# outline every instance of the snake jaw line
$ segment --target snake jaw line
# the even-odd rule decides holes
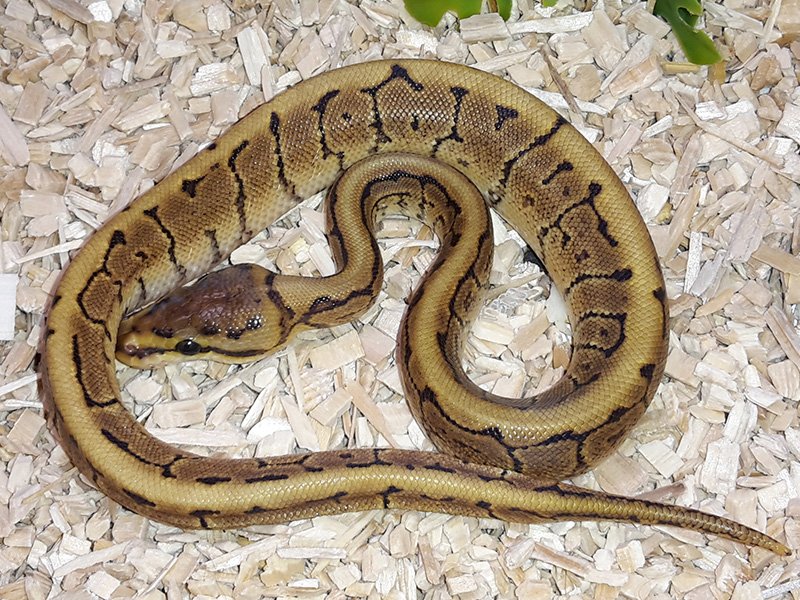
[[[87,243],[64,272],[50,310],[42,363],[42,387],[51,421],[69,457],[104,493],[133,511],[180,527],[227,528],[357,510],[398,507],[529,522],[587,518],[682,526],[787,553],[785,546],[743,525],[694,510],[608,495],[554,483],[589,469],[614,451],[644,412],[663,375],[667,348],[667,318],[664,279],[645,225],[621,182],[590,144],[560,116],[511,83],[464,66],[420,60],[376,62],[347,67],[306,80],[272,99],[106,224]],[[443,453],[385,450],[336,451],[260,459],[222,460],[191,455],[157,440],[122,407],[114,366],[114,340],[124,306],[154,300],[219,263],[238,245],[280,217],[301,199],[337,181],[325,219],[340,274],[305,282],[246,265],[220,271],[197,282],[203,294],[161,303],[134,326],[123,321],[117,358],[129,363],[157,361],[178,353],[244,363],[287,345],[298,330],[344,323],[368,310],[380,291],[383,263],[372,235],[374,207],[384,203],[430,223],[445,248],[412,296],[398,339],[397,362],[412,412]],[[574,334],[572,360],[563,378],[537,397],[501,399],[474,386],[461,367],[459,352],[485,290],[492,261],[491,222],[481,193],[544,261],[555,286],[565,292]],[[155,343],[132,341],[131,333],[155,337]]]

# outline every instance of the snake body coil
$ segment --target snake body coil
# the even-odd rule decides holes
[[[611,453],[643,414],[663,374],[667,344],[666,295],[658,260],[645,226],[619,179],[591,146],[557,114],[505,80],[462,66],[428,61],[380,61],[336,70],[300,83],[250,114],[203,152],[109,221],[80,251],[61,279],[47,322],[41,374],[49,415],[67,455],[96,486],[122,505],[151,518],[187,528],[227,528],[371,508],[405,508],[532,522],[560,519],[608,519],[693,528],[785,553],[783,545],[745,526],[689,509],[612,496],[556,482],[586,470]],[[379,204],[401,194],[386,182],[403,179],[422,190],[410,207],[432,222],[450,257],[437,259],[428,278],[412,296],[399,338],[398,363],[413,414],[445,454],[394,450],[345,450],[267,458],[230,460],[199,457],[160,442],[148,433],[121,404],[114,359],[117,330],[124,313],[207,271],[305,197],[331,185],[343,170],[374,154],[356,177],[362,188],[375,188]],[[431,194],[447,197],[461,176],[445,165],[424,173],[395,163],[399,152],[430,157],[463,173],[545,262],[551,277],[566,299],[573,328],[573,356],[563,379],[535,398],[504,399],[480,390],[464,375],[458,355],[491,262],[488,220],[459,221],[459,208],[426,208]],[[363,275],[355,290],[303,291],[302,284],[269,275],[265,302],[283,326],[272,348],[284,346],[294,329],[340,322],[343,313],[356,314],[373,300],[380,285],[377,270],[358,269]],[[334,250],[345,269],[353,253],[343,235],[351,223],[368,224],[374,210],[360,207],[329,223]],[[262,326],[252,320],[237,329],[243,341]]]

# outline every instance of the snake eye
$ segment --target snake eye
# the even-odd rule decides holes
[[[175,350],[183,355],[190,356],[198,354],[202,350],[202,346],[198,343],[190,339],[182,340],[175,345]]]

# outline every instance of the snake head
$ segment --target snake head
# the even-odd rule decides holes
[[[210,273],[192,285],[178,289],[154,305],[134,313],[123,320],[118,333],[116,356],[119,361],[136,368],[146,369],[194,359],[206,359],[229,363],[242,363],[251,362],[282,347],[288,340],[281,330],[281,313],[269,299],[263,284],[267,270],[250,265],[239,265]]]

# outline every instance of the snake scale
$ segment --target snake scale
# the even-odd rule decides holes
[[[288,89],[234,125],[229,132],[114,217],[86,243],[63,274],[48,314],[41,367],[43,395],[51,425],[70,459],[97,488],[122,505],[145,516],[185,528],[227,528],[375,508],[415,509],[524,522],[601,519],[687,527],[787,554],[784,545],[744,525],[689,509],[590,491],[557,481],[584,472],[614,451],[645,410],[663,374],[667,345],[666,295],[659,262],[645,226],[621,182],[597,152],[562,117],[513,84],[469,67],[432,61],[400,60],[365,63],[321,74]],[[349,449],[266,458],[228,459],[201,457],[156,440],[123,406],[115,370],[116,337],[123,315],[206,272],[304,198],[332,185],[340,173],[364,159],[356,174],[339,182],[334,200],[352,187],[357,206],[327,217],[334,254],[345,271],[356,253],[344,233],[354,224],[369,232],[372,218],[390,204],[433,224],[444,248],[413,295],[399,336],[397,359],[411,411],[443,453],[382,449]],[[455,196],[478,197],[474,187],[514,227],[545,264],[554,283],[566,299],[573,330],[573,354],[566,373],[552,388],[534,398],[504,399],[478,389],[463,372],[459,352],[486,284],[491,260],[491,229],[483,208],[463,209]],[[363,311],[378,293],[381,269],[367,253],[353,288],[324,289],[273,274],[255,276],[263,291],[264,318],[254,318],[225,331],[209,326],[168,351],[192,355],[209,350],[201,336],[219,334],[234,346],[276,319],[280,331],[265,334],[274,348],[282,347],[297,329],[332,324]],[[397,153],[417,154],[419,164],[404,168]],[[168,346],[173,333],[164,325],[157,333]],[[226,357],[234,361],[253,358],[241,349]],[[475,219],[461,219],[468,209]]]

